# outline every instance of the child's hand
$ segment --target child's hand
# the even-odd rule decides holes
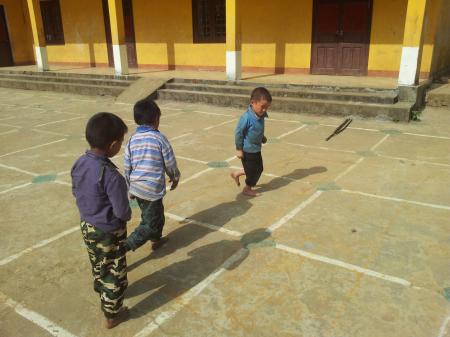
[[[170,190],[172,191],[173,190],[178,186],[179,180],[172,180],[170,177],[169,182],[172,183],[171,186]]]
[[[267,139],[263,134],[262,140],[262,144],[266,144],[267,140]]]
[[[237,158],[242,159],[244,158],[244,154],[242,150],[237,150],[236,154]]]

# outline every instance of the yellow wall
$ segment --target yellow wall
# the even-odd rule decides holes
[[[312,18],[312,0],[305,0],[301,1],[295,0],[274,1],[270,0],[242,0],[242,59],[243,67],[290,68],[300,68],[308,71],[310,66],[311,58]]]
[[[165,66],[169,65],[186,66],[225,67],[225,43],[215,44],[193,44],[192,13],[192,0],[186,0],[169,1],[153,0],[147,0],[145,1],[133,1],[134,9],[134,17],[138,63],[141,65],[152,65]]]
[[[373,7],[372,24],[370,40],[368,69],[370,74],[371,71],[391,72],[398,72],[400,65],[405,21],[407,4],[407,0],[373,0]]]
[[[64,33],[65,45],[51,45],[47,47],[49,62],[89,63],[94,64],[108,64],[106,41],[101,0],[76,0],[60,0],[61,11]]]
[[[14,63],[17,65],[34,63],[33,45],[30,26],[26,1],[22,0],[0,0],[0,5],[4,5],[5,12],[10,38],[11,49],[12,49]]]

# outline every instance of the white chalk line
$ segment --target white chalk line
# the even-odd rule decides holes
[[[24,306],[10,298],[8,298],[2,294],[2,296],[5,300],[5,304],[9,307],[13,309],[18,314],[43,329],[47,331],[50,335],[58,337],[77,337],[52,321],[38,313],[29,309],[25,308]]]
[[[0,266],[3,266],[17,259],[26,254],[31,252],[36,249],[47,245],[57,240],[78,230],[79,230],[79,226],[76,226],[71,228],[56,235],[48,239],[43,240],[32,246],[18,253],[12,255],[1,260],[0,261]]]
[[[424,134],[422,134],[410,133],[406,132],[402,134],[408,135],[420,137],[424,137],[431,138],[441,139],[450,140],[450,137],[444,136],[436,136]]]
[[[22,184],[5,190],[1,191],[0,190],[0,195],[2,195],[18,189],[24,188],[32,184],[31,182],[27,182],[29,183]]]
[[[273,233],[274,231],[278,229],[290,220],[320,196],[323,192],[324,191],[317,191],[313,194],[307,199],[301,203],[287,214],[276,222],[270,226],[269,226],[267,230],[269,233]]]
[[[196,179],[205,174],[209,172],[215,170],[212,168],[207,168],[193,175],[186,179],[182,180],[181,179],[180,185],[184,184],[192,180]]]
[[[40,124],[34,126],[36,129],[36,127],[40,127],[50,125],[61,123],[63,123],[69,121],[77,120],[79,119],[86,118],[86,116],[80,116],[76,117],[67,119],[54,121]]]
[[[0,158],[14,154],[30,150],[38,148],[43,147],[57,143],[68,140],[65,138],[63,139],[61,139],[47,143],[34,146],[19,150],[4,154],[0,155]]]
[[[67,134],[51,131],[45,130],[34,129],[30,129],[35,132],[47,134],[60,136],[65,137],[67,137],[71,135]]]
[[[223,273],[246,255],[248,251],[243,248],[241,248],[224,262],[218,269],[195,286],[179,297],[169,310],[162,312],[152,321],[145,326],[142,330],[137,333],[134,337],[145,337],[151,334],[163,324],[167,321],[171,319],[197,296]]]
[[[307,127],[307,125],[303,125],[295,129],[285,133],[275,138],[277,139],[281,139],[288,136],[301,130],[306,127]]]
[[[346,193],[355,194],[368,197],[380,199],[393,201],[411,204],[427,207],[446,210],[450,210],[450,206],[430,203],[421,202],[417,201],[400,198],[380,195],[351,190],[343,189],[339,189],[341,190],[337,190],[337,191]]]
[[[204,128],[202,129],[205,131],[211,130],[211,129],[219,127],[225,125],[232,123],[233,123],[238,120],[236,119],[238,118],[234,118],[228,121],[224,122],[211,126]]]
[[[375,151],[375,149],[377,149],[382,143],[388,139],[390,135],[388,135],[390,134],[386,135],[378,142],[370,148],[371,151]]]
[[[7,135],[13,133],[15,133],[19,131],[18,129],[13,129],[15,130],[11,130],[3,132],[0,133],[0,136]]]
[[[427,160],[411,159],[402,157],[398,157],[386,155],[381,155],[383,154],[376,153],[377,156],[383,158],[389,159],[406,161],[410,162],[414,162],[428,165],[446,167],[450,167],[450,164],[441,163],[426,161]]]
[[[347,150],[335,149],[327,147],[318,146],[302,144],[289,142],[284,142],[282,143],[294,146],[307,148],[323,150],[337,152],[355,154],[357,154],[357,152],[352,150]]]
[[[185,160],[186,161],[193,162],[201,164],[206,164],[209,162],[205,161],[199,160],[187,157],[177,155],[176,158],[177,159]]]
[[[306,251],[294,248],[281,244],[276,244],[276,248],[293,254],[299,255],[306,258],[342,268],[369,276],[381,279],[389,282],[398,284],[407,287],[411,287],[411,282],[404,279],[393,276],[388,275],[364,268],[335,259],[330,258],[316,254],[311,253]]]
[[[180,222],[184,222],[186,224],[191,224],[189,223],[195,224],[202,227],[227,234],[231,236],[238,237],[242,237],[243,233],[236,231],[227,229],[222,227],[207,223],[199,221],[189,218],[182,217],[169,212],[165,212],[165,215],[173,220]]]
[[[192,133],[186,133],[175,137],[172,137],[170,140],[172,141],[182,138],[192,135]]]
[[[440,330],[438,336],[439,337],[446,337],[447,327],[450,321],[450,315],[444,319],[444,320],[440,328]]]
[[[5,165],[0,163],[0,168],[2,168],[14,171],[21,173],[22,173],[33,176],[34,177],[38,176],[39,174],[25,170],[16,167]]]
[[[211,112],[207,112],[198,110],[194,110],[194,112],[207,115],[220,116],[231,117],[234,115],[229,114],[217,113]]]

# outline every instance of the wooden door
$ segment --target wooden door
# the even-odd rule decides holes
[[[313,38],[311,64],[311,73],[316,74],[343,75],[367,75],[368,52],[370,37],[370,33],[372,4],[372,0],[314,0],[314,6],[313,29]]]
[[[134,21],[133,16],[132,0],[123,0],[123,10],[125,30],[125,40],[127,48],[128,64],[131,67],[137,67],[137,59],[135,39]]]
[[[105,31],[106,40],[108,57],[108,64],[110,67],[114,67],[114,61],[112,43],[111,29],[109,12],[108,1],[109,0],[103,0],[102,2],[104,19]]]
[[[0,7],[0,67],[9,66],[13,66],[13,61],[12,54],[6,20],[4,8],[1,4]]]

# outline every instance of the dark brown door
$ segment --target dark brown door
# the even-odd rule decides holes
[[[125,39],[127,50],[128,63],[129,67],[137,67],[137,58],[135,40],[134,23],[132,7],[132,3],[131,0],[123,0],[123,10],[125,33]],[[110,20],[108,4],[108,0],[103,0],[103,10],[105,29],[106,41],[107,45],[108,59],[109,66],[114,66],[114,62],[113,53]]]
[[[137,59],[135,39],[134,23],[133,14],[132,4],[132,0],[123,0],[123,10],[125,30],[125,38],[127,49],[128,63],[130,67],[137,67]]]
[[[314,0],[313,38],[311,68],[311,73],[316,74],[345,75],[367,75],[368,53],[370,34],[372,4],[372,0]]]
[[[103,0],[103,10],[105,29],[106,40],[108,57],[108,65],[111,67],[115,66],[114,65],[114,60],[113,55],[112,40],[111,31],[110,18],[109,13],[108,0]]]
[[[13,61],[10,43],[5,14],[4,7],[0,5],[0,66],[13,66]]]

